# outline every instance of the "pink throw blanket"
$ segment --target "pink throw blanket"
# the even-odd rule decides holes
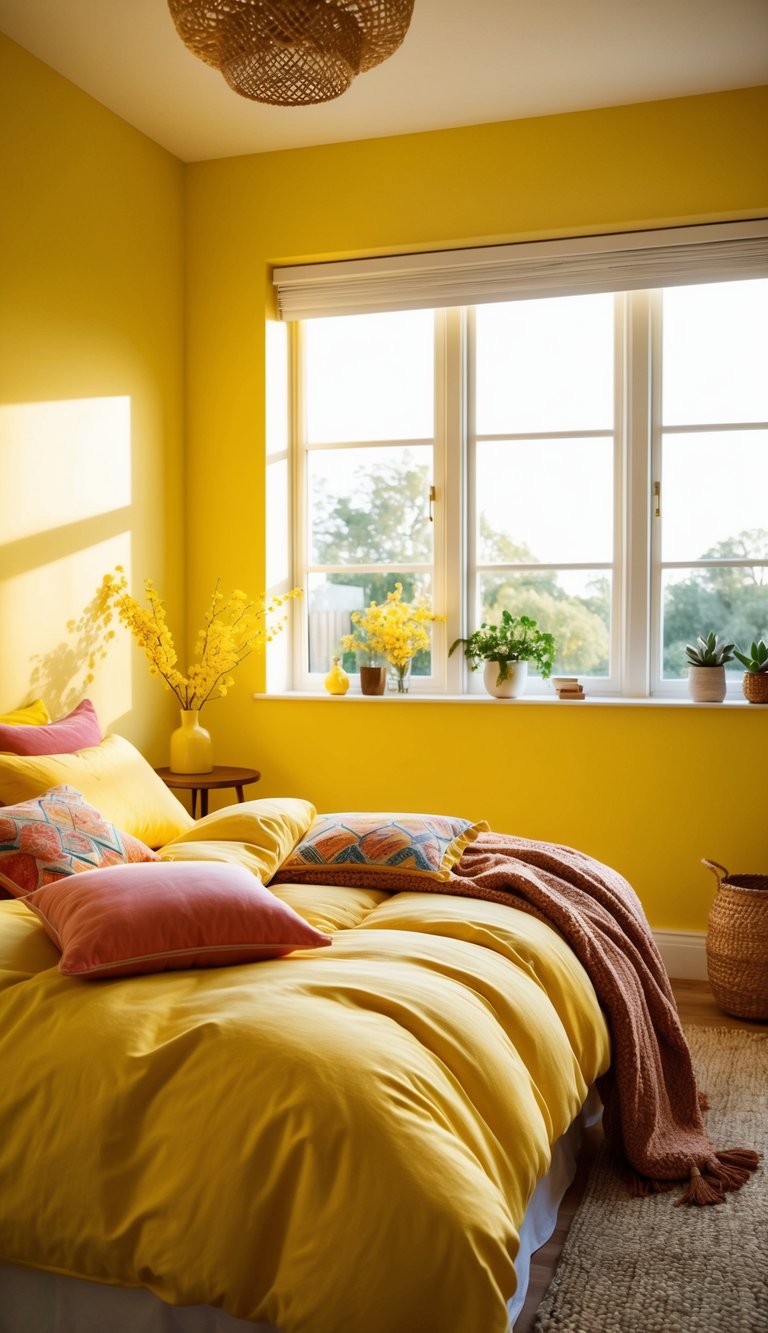
[[[606,1138],[629,1165],[628,1182],[632,1194],[645,1194],[671,1188],[670,1181],[689,1181],[679,1203],[704,1204],[722,1202],[724,1193],[742,1186],[759,1164],[757,1154],[744,1148],[717,1152],[704,1127],[694,1073],[669,981],[637,895],[618,872],[571,848],[486,832],[468,847],[441,891],[508,903],[541,918],[561,933],[588,972],[608,1021],[612,1048],[612,1067],[600,1081]]]

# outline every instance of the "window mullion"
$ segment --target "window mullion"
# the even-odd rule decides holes
[[[621,621],[622,655],[622,694],[631,697],[647,696],[650,685],[650,654],[649,631],[651,601],[650,584],[651,545],[651,488],[653,429],[653,413],[651,405],[652,366],[651,293],[640,291],[625,296],[624,345],[621,360],[623,391],[623,442],[622,454],[624,530],[622,545],[623,613]]]
[[[444,503],[436,505],[435,558],[435,579],[441,594],[440,605],[447,617],[445,625],[433,626],[433,633],[440,629],[447,691],[452,695],[462,693],[463,659],[459,653],[447,658],[448,647],[462,632],[466,593],[466,519],[467,313],[465,309],[453,308],[438,316],[440,354],[436,360],[436,482]]]

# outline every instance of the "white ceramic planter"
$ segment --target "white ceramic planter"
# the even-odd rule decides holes
[[[688,669],[689,695],[694,702],[722,702],[726,696],[725,666],[698,666],[690,665]]]
[[[501,683],[497,683],[500,669],[499,663],[492,661],[485,663],[484,674],[484,682],[486,690],[494,697],[504,699],[520,697],[524,693],[527,681],[528,665],[527,661],[509,663],[507,669],[507,677]]]

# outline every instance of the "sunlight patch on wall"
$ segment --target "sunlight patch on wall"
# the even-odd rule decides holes
[[[0,581],[0,622],[13,630],[7,636],[3,667],[3,687],[0,710],[21,705],[42,696],[53,718],[68,713],[84,696],[93,699],[103,727],[129,711],[132,705],[131,670],[131,641],[120,630],[103,656],[104,634],[95,624],[90,607],[104,573],[119,563],[127,565],[130,553],[130,533],[126,532]],[[85,683],[92,670],[96,676],[93,682]]]
[[[0,532],[5,543],[38,534],[127,506],[131,498],[131,405],[129,396],[0,405],[0,474],[4,480],[0,493]]]

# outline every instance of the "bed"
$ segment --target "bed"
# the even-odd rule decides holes
[[[485,826],[442,816],[387,816],[386,853],[409,818],[434,821],[382,875],[381,834],[373,871],[356,848],[339,879],[316,858],[318,815],[309,800],[246,801],[194,823],[126,741],[109,738],[67,756],[0,756],[0,882],[14,894],[0,901],[0,1324],[1,1333],[58,1333],[90,1327],[188,1333],[387,1333],[406,1328],[425,1333],[507,1333],[523,1301],[530,1252],[548,1237],[573,1170],[580,1123],[599,1112],[593,1088],[610,1063],[607,1024],[587,972],[557,930],[516,907],[446,893],[446,867]],[[213,886],[253,898],[269,919],[259,950],[250,955],[218,937],[231,900],[215,897],[197,954],[180,952],[174,934],[190,900]],[[39,886],[31,891],[19,849],[30,807],[35,827],[101,843],[96,859],[46,878],[37,873],[51,846],[34,859]],[[164,898],[148,903],[163,938],[149,944],[134,918],[141,895],[162,877]],[[136,973],[136,928],[149,964]],[[128,916],[112,915],[125,899]]]

